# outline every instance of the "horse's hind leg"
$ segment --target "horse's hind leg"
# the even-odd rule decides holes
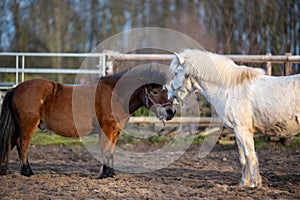
[[[21,165],[21,174],[28,177],[32,175],[33,175],[33,173],[28,161],[27,149],[28,149],[30,142],[31,139],[38,125],[39,121],[40,120],[33,120],[35,121],[22,127],[20,131],[20,136],[17,142],[17,148]]]
[[[15,134],[15,131],[11,138],[9,138],[10,140],[10,145],[8,140],[7,144],[5,144],[3,142],[0,144],[1,148],[5,148],[6,149],[1,151],[0,154],[1,156],[1,153],[3,154],[2,157],[3,156],[0,163],[0,175],[5,175],[7,174],[8,166],[7,167],[8,163],[8,159],[10,151],[13,149],[16,144],[17,136],[17,134]]]

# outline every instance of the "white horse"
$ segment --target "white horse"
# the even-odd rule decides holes
[[[176,98],[182,102],[193,90],[199,90],[202,94],[214,107],[218,115],[225,126],[233,131],[235,135],[239,153],[239,158],[242,165],[242,176],[240,186],[260,187],[262,184],[261,177],[259,173],[258,162],[254,147],[253,133],[256,132],[271,136],[289,136],[295,134],[300,131],[300,74],[296,75],[281,77],[274,77],[265,75],[263,69],[256,69],[244,66],[238,66],[230,59],[223,56],[198,50],[185,50],[184,52],[177,54],[171,62],[170,69],[174,76],[171,86],[172,89],[169,94],[170,99]]]

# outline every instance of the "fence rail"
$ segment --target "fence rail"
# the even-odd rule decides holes
[[[105,70],[106,60],[107,55],[104,53],[25,53],[21,52],[17,53],[11,52],[4,52],[0,53],[0,57],[15,57],[15,67],[13,68],[4,67],[0,67],[0,73],[15,73],[15,82],[10,84],[5,83],[0,85],[0,89],[9,89],[13,87],[19,83],[19,74],[21,74],[21,82],[25,81],[25,74],[41,73],[44,74],[96,74],[101,75],[105,74]],[[79,57],[83,58],[92,57],[99,58],[99,63],[98,68],[92,69],[73,69],[51,68],[27,68],[25,60],[29,57],[60,57],[64,58],[71,57],[77,58]],[[103,66],[100,69],[99,66]]]
[[[244,62],[263,63],[267,62],[280,63],[291,62],[296,63],[300,63],[300,56],[298,55],[272,55],[266,54],[268,55],[223,55],[237,62]],[[151,61],[156,60],[165,61],[169,61],[173,58],[174,54],[120,54],[116,53],[111,55],[112,59],[122,61],[136,60]]]
[[[182,124],[197,124],[201,127],[214,126],[222,126],[222,122],[217,118],[205,117],[191,117],[185,116],[187,117],[174,117],[172,120],[164,122],[167,124],[177,124],[175,125]],[[142,124],[148,124],[153,123],[157,124],[162,123],[160,120],[154,117],[132,117],[129,119],[129,123]]]

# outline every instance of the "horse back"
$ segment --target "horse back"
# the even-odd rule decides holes
[[[253,87],[254,91],[252,98],[253,116],[253,120],[255,128],[260,132],[268,135],[285,136],[291,135],[296,133],[300,131],[300,74],[296,75],[283,77],[271,77],[265,75],[263,79],[257,81],[255,86]]]

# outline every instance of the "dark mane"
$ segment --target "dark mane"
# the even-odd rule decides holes
[[[112,75],[102,77],[99,79],[106,80],[119,80],[120,78],[133,79],[140,82],[144,84],[156,84],[165,85],[168,81],[169,80],[168,73],[168,68],[163,65],[157,64],[146,64],[148,65],[143,65],[117,73]]]

